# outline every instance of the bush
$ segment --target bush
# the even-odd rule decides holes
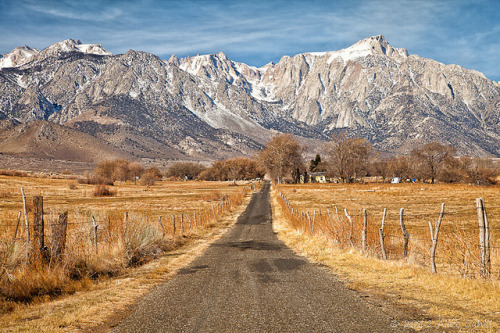
[[[0,175],[10,176],[21,177],[28,177],[29,175],[25,172],[13,170],[0,170]]]
[[[83,184],[95,185],[99,185],[103,184],[105,185],[112,186],[114,185],[112,181],[109,179],[104,178],[97,176],[93,176],[84,178],[78,180],[78,183]]]
[[[106,185],[100,184],[102,185],[97,185],[94,190],[93,194],[95,197],[112,196],[116,195],[116,191],[113,191],[109,189]]]

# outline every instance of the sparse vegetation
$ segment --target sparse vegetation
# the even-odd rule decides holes
[[[188,239],[213,227],[220,216],[242,202],[245,189],[232,187],[227,183],[210,183],[190,182],[174,183],[158,182],[146,192],[131,183],[119,183],[112,188],[116,195],[105,199],[93,196],[95,188],[101,195],[107,186],[82,184],[70,191],[71,180],[62,179],[22,178],[0,176],[0,182],[4,194],[0,203],[0,304],[0,312],[9,311],[18,307],[17,303],[36,301],[86,288],[98,279],[117,275],[127,267],[141,265],[185,243]],[[31,198],[32,194],[43,193],[44,198],[46,243],[49,253],[46,263],[26,259],[28,255],[23,215],[20,227],[16,229],[19,212],[23,210],[19,187],[24,187],[28,197],[28,211],[32,211]],[[53,226],[57,224],[63,211],[68,211],[68,219],[66,245],[60,259],[54,254],[52,245],[55,241]],[[33,215],[29,214],[29,221],[33,224]],[[174,228],[173,219],[177,222]]]

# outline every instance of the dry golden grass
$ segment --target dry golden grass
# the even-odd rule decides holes
[[[198,230],[194,236],[187,239],[184,245],[163,255],[158,259],[139,267],[129,269],[124,274],[112,279],[106,279],[98,284],[89,284],[85,290],[77,292],[73,295],[66,295],[52,301],[27,305],[18,305],[16,311],[3,315],[0,319],[0,330],[15,332],[64,332],[77,330],[82,331],[106,331],[122,318],[132,304],[140,297],[150,291],[157,285],[165,282],[175,276],[178,270],[186,266],[206,249],[208,245],[223,235],[228,228],[233,225],[250,200],[248,195],[238,207],[229,214],[225,215],[214,225],[210,228]]]
[[[497,332],[500,328],[500,284],[498,280],[483,281],[444,274],[431,274],[429,270],[402,260],[394,261],[386,261],[367,256],[354,248],[344,249],[338,247],[324,235],[316,234],[312,236],[307,232],[294,228],[274,193],[272,201],[273,213],[273,225],[279,236],[286,244],[299,254],[306,256],[319,263],[329,266],[334,274],[346,282],[347,286],[369,296],[367,300],[377,303],[391,315],[399,318],[401,325],[419,330],[430,328],[438,328],[446,330],[469,332],[481,331],[488,332]],[[413,314],[396,316],[396,312],[406,311],[415,307],[420,315]],[[297,198],[300,188],[292,195]],[[311,210],[311,203],[303,205]],[[293,188],[289,187],[287,193],[291,194]],[[386,307],[386,303],[398,305]]]
[[[479,273],[479,242],[477,212],[474,199],[481,197],[485,199],[490,229],[491,263],[492,278],[496,279],[500,278],[500,186],[489,187],[462,185],[398,184],[312,184],[310,185],[280,185],[280,189],[295,209],[304,212],[308,211],[311,217],[316,210],[316,231],[330,236],[333,240],[344,240],[340,245],[347,246],[345,239],[350,227],[344,213],[345,208],[354,219],[353,243],[355,247],[361,247],[362,209],[368,209],[368,253],[375,256],[381,256],[378,230],[381,224],[383,209],[388,208],[385,229],[385,246],[390,259],[400,259],[402,255],[403,239],[399,221],[400,208],[404,208],[404,221],[409,234],[409,261],[424,266],[429,266],[431,242],[428,221],[434,225],[439,215],[441,203],[445,202],[445,213],[439,235],[436,258],[438,272],[458,274],[469,277],[477,277]]]
[[[93,195],[94,185],[75,185],[74,180],[8,177],[0,176],[0,185],[3,193],[0,198],[0,313],[11,311],[19,306],[20,302],[28,303],[85,289],[94,281],[106,279],[121,273],[126,267],[142,265],[181,246],[191,239],[195,239],[217,225],[219,219],[241,203],[245,194],[242,186],[234,186],[230,183],[202,182],[159,182],[154,186],[145,187],[122,182],[111,188],[118,193],[112,197],[97,197]],[[64,211],[69,211],[66,245],[61,259],[54,258],[43,264],[36,260],[34,255],[27,261],[26,233],[22,217],[16,241],[13,241],[18,215],[22,209],[21,186],[26,191],[28,203],[35,194],[44,196],[46,246],[50,249],[53,240],[52,227],[58,220],[58,215]],[[93,221],[97,221],[97,249],[95,245]],[[29,213],[29,219],[33,222],[33,214]]]

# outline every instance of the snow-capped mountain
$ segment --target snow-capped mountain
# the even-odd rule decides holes
[[[30,62],[33,63],[38,62],[48,57],[51,57],[70,52],[79,52],[87,54],[103,55],[110,56],[113,54],[106,50],[99,44],[82,44],[80,40],[67,39],[61,42],[56,43],[41,51],[41,52],[35,48],[31,48],[27,46],[22,47],[18,47],[9,53],[0,57],[0,68],[9,68],[18,67]]]
[[[0,68],[9,67],[17,67],[24,64],[29,61],[31,58],[39,53],[38,49],[33,49],[27,46],[22,47],[17,47],[9,53],[4,55],[0,55]]]
[[[83,44],[77,40],[65,40],[40,51],[19,47],[4,57],[0,71],[0,117],[25,122],[43,119],[93,135],[111,145],[140,157],[190,156],[214,158],[239,154],[251,154],[277,132],[290,132],[307,142],[311,150],[321,150],[321,140],[327,140],[331,133],[342,129],[363,136],[373,142],[377,148],[391,152],[405,152],[421,142],[436,141],[454,145],[460,153],[485,156],[500,156],[500,85],[486,78],[483,74],[454,65],[446,65],[408,53],[406,49],[394,48],[381,36],[373,36],[342,50],[327,52],[313,52],[283,57],[277,64],[271,63],[259,68],[232,61],[223,53],[165,60],[151,54],[131,50],[125,54],[113,55],[97,44]]]

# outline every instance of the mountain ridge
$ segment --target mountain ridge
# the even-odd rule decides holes
[[[85,132],[138,157],[160,157],[179,156],[214,159],[237,155],[251,155],[276,133],[289,131],[308,144],[310,152],[318,151],[331,134],[341,130],[365,137],[381,151],[405,153],[415,146],[430,141],[437,141],[455,146],[460,153],[476,156],[500,156],[500,85],[488,79],[481,73],[454,65],[447,65],[411,54],[406,49],[392,47],[382,35],[365,38],[347,48],[337,51],[300,53],[294,56],[283,56],[278,63],[269,63],[259,68],[230,60],[224,53],[179,58],[173,55],[167,61],[147,52],[130,50],[123,54],[113,55],[98,44],[83,44],[78,40],[68,40],[54,44],[30,56],[28,61],[11,68],[0,68],[0,112],[6,117],[23,123],[42,119]]]

